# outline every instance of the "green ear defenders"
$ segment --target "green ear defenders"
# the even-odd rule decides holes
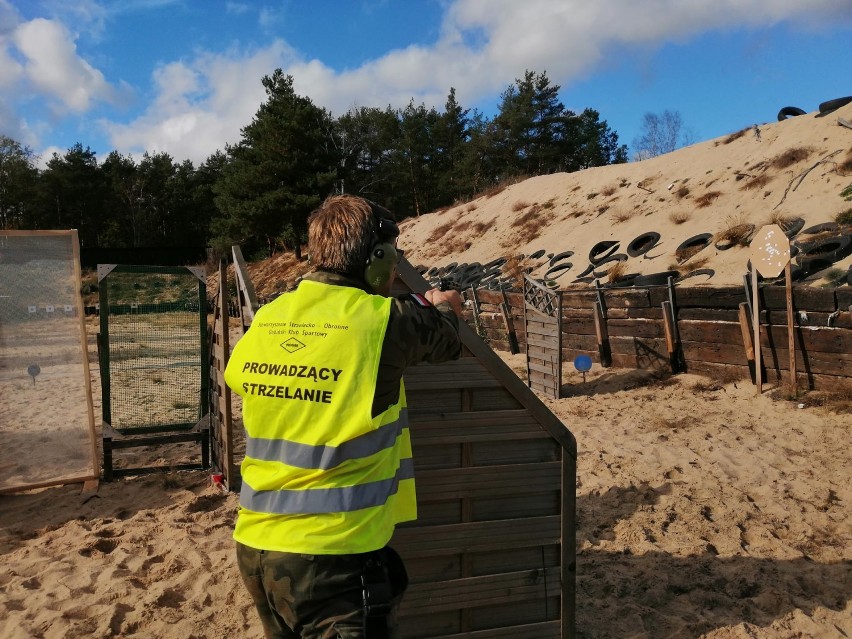
[[[375,240],[365,265],[364,280],[374,291],[378,291],[386,286],[390,282],[402,251],[396,248],[395,241],[399,234],[399,230],[395,222],[389,218],[375,217],[376,227]]]

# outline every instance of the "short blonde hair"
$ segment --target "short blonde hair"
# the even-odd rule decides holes
[[[308,252],[311,263],[316,269],[338,273],[361,278],[372,247],[376,241],[378,230],[377,211],[373,208],[382,209],[363,198],[350,195],[335,195],[327,198],[308,218]]]

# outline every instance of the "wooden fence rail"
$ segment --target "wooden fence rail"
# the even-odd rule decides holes
[[[746,377],[754,375],[754,350],[747,330],[743,331],[741,305],[750,305],[744,287],[660,287],[621,289],[590,289],[561,291],[561,360],[570,362],[579,354],[589,355],[596,363],[623,368],[680,369],[692,372],[725,372]],[[809,287],[793,287],[797,381],[802,388],[829,388],[852,380],[852,288],[820,289]],[[521,292],[500,292],[480,288],[476,293],[476,319],[472,303],[465,308],[465,318],[496,349],[513,352],[516,347],[525,353],[529,347],[525,329],[524,298]],[[785,292],[784,287],[766,286],[760,288],[760,345],[764,378],[771,383],[787,377],[791,366]],[[541,348],[539,335],[528,340],[539,357]],[[605,312],[601,312],[600,295],[603,299]]]

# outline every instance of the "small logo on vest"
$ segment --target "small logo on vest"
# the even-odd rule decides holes
[[[301,349],[305,347],[306,345],[297,339],[292,337],[286,341],[280,344],[280,346],[289,352],[292,353]]]

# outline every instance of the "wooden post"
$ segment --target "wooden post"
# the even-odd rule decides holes
[[[501,309],[506,327],[508,340],[511,354],[516,354],[520,352],[519,346],[513,323],[511,319],[508,300],[505,289],[501,289],[502,299]]]
[[[675,335],[674,321],[672,311],[672,306],[670,301],[663,301],[662,308],[664,327],[664,331],[667,349],[669,356],[671,372],[675,373],[679,372],[677,341]]]
[[[476,330],[478,336],[484,339],[485,335],[480,323],[479,316],[480,311],[479,306],[478,299],[476,293],[475,287],[471,285],[470,291],[471,295],[471,299],[473,303],[473,313],[474,323]]]
[[[790,391],[793,397],[797,397],[797,377],[796,358],[795,335],[795,329],[792,294],[792,286],[791,263],[788,259],[785,268],[786,295],[787,313],[788,344],[790,363]]]
[[[600,301],[596,301],[594,305],[594,321],[600,359],[601,367],[610,367],[612,363],[611,347],[609,343],[608,332],[605,319],[603,315],[603,309]]]
[[[753,340],[749,314],[748,310],[749,304],[745,302],[739,304],[738,308],[739,314],[739,321],[751,379],[753,383],[756,383],[755,370],[755,357]]]
[[[752,307],[753,315],[752,324],[754,339],[753,338],[755,361],[755,383],[758,394],[762,394],[761,353],[760,328],[759,315],[759,297],[757,269],[753,266],[752,269],[752,290],[753,300]]]

